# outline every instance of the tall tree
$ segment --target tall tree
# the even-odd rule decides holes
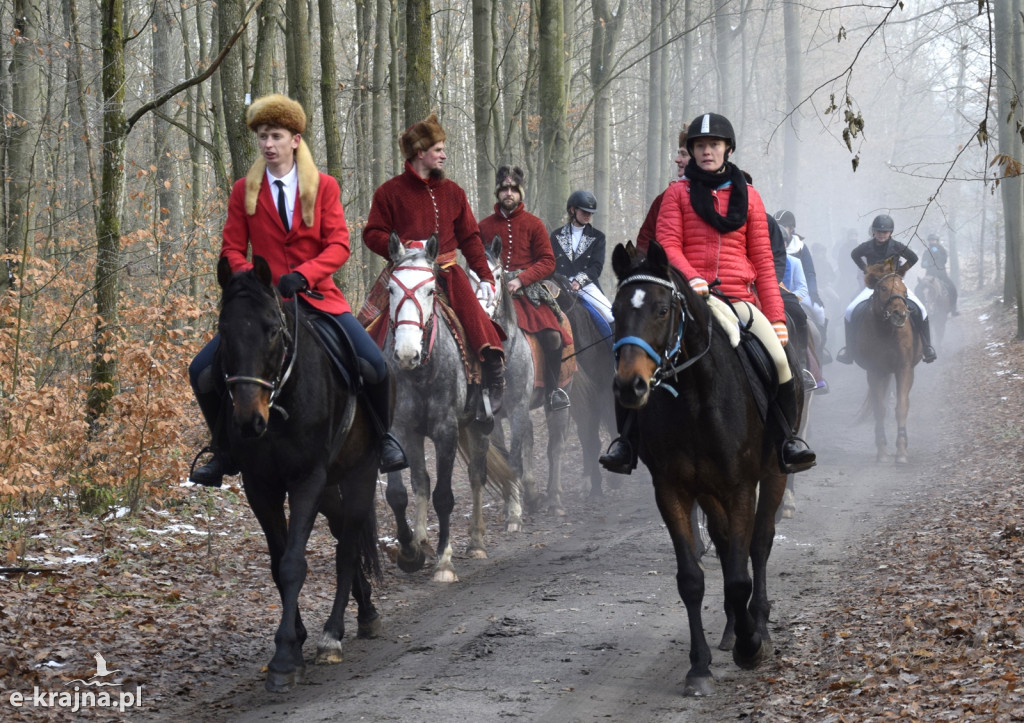
[[[219,76],[221,88],[220,101],[226,138],[230,153],[233,178],[240,178],[246,175],[256,151],[254,136],[245,124],[246,98],[248,91],[245,54],[241,52],[229,53],[219,67]],[[221,0],[217,3],[219,46],[225,45],[230,33],[242,24],[245,0]]]
[[[332,0],[318,0],[320,21],[320,98],[322,107],[323,129],[326,153],[326,171],[342,185],[343,177],[342,143],[336,103],[336,92],[338,87],[337,72],[335,64],[335,40],[336,25],[334,17],[334,6]]]
[[[664,47],[667,34],[665,0],[650,0],[650,29],[648,66],[649,70],[648,91],[648,110],[646,148],[647,161],[644,196],[648,205],[662,191],[666,181],[664,170],[663,158],[666,154],[665,139],[668,133],[666,126],[668,100],[665,60],[667,52]]]
[[[492,23],[492,0],[472,0],[473,36],[473,60],[474,136],[476,156],[476,207],[481,214],[486,209],[486,199],[490,198],[493,187],[496,155],[495,128],[498,121],[496,114],[497,103],[494,61],[494,41]],[[482,203],[485,208],[479,208]]]
[[[799,5],[793,0],[786,0],[783,4],[783,16],[785,52],[785,88],[787,109],[791,114],[785,127],[783,162],[783,174],[784,178],[783,197],[785,205],[792,208],[797,205],[800,186],[799,171],[799,153],[800,149],[799,131],[802,72],[802,60],[799,15]]]
[[[178,184],[176,162],[170,143],[171,122],[165,115],[168,107],[166,103],[155,110],[152,129],[156,195],[155,220],[164,230],[158,232],[158,251],[157,260],[160,265],[160,273],[163,274],[175,249],[166,232],[170,229],[176,236],[182,227],[182,207]],[[160,96],[173,85],[172,78],[173,69],[170,49],[173,24],[170,7],[161,1],[154,9],[152,26],[153,78],[154,93]]]
[[[612,71],[615,49],[621,30],[626,8],[626,0],[619,0],[619,6],[613,15],[610,11],[607,0],[592,0],[592,38],[590,56],[590,80],[594,95],[593,126],[594,148],[593,170],[594,192],[598,202],[598,208],[606,211],[610,208],[611,186],[611,88],[613,80]]]
[[[564,22],[562,0],[538,0],[539,56],[540,151],[538,188],[543,188],[538,212],[549,227],[557,226],[564,213],[564,204],[569,194],[569,147],[567,122],[566,67],[563,55]]]
[[[31,246],[30,236],[34,173],[44,96],[39,61],[40,56],[38,44],[41,24],[41,10],[38,0],[14,0],[14,33],[10,77],[12,89],[12,119],[8,149],[9,175],[5,249],[7,253],[20,255],[21,250]],[[7,272],[0,270],[0,291],[8,287],[10,278]]]
[[[312,117],[316,108],[313,87],[311,45],[309,41],[309,14],[307,0],[285,0],[287,22],[286,43],[288,54],[287,62],[289,95],[301,104],[308,117]],[[316,147],[316,139],[320,131],[314,122],[307,125],[306,137],[307,143],[311,148]]]
[[[433,51],[430,0],[406,0],[406,75],[404,85],[405,93],[404,128],[430,114],[431,104],[432,52]]]

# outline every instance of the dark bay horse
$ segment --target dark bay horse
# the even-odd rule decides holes
[[[617,368],[613,384],[615,395],[621,406],[637,410],[639,456],[652,475],[657,504],[672,541],[677,562],[677,587],[688,614],[691,645],[690,664],[683,691],[685,695],[708,695],[714,692],[710,650],[701,620],[705,584],[691,529],[691,511],[696,502],[706,513],[708,530],[722,565],[727,626],[720,648],[731,649],[736,665],[751,669],[771,655],[772,645],[767,625],[770,605],[767,594],[766,567],[775,532],[775,517],[787,478],[779,471],[775,435],[767,431],[740,359],[721,321],[715,321],[709,303],[692,291],[683,276],[670,266],[662,246],[652,241],[646,258],[637,257],[633,245],[615,247],[611,262],[619,283],[614,303]]]
[[[410,465],[410,479],[416,498],[416,521],[411,529],[406,519],[408,499],[401,472],[389,472],[386,498],[395,516],[399,546],[398,565],[408,573],[424,568],[427,551],[427,517],[431,491],[424,446],[425,438],[432,440],[436,459],[436,483],[433,493],[433,505],[439,524],[437,556],[432,579],[438,582],[458,582],[452,559],[450,518],[455,505],[451,479],[459,450],[467,457],[472,506],[467,553],[472,557],[487,558],[484,544],[483,491],[489,473],[500,487],[505,501],[507,531],[514,532],[521,528],[521,490],[502,456],[490,453],[489,430],[475,421],[475,404],[469,403],[467,377],[457,340],[436,295],[436,259],[438,244],[434,235],[420,248],[406,248],[394,233],[388,246],[391,260],[389,315],[390,334],[385,354],[397,380],[396,406],[392,430],[404,446]]]
[[[552,511],[558,513],[560,509],[561,473],[562,459],[570,417],[569,409],[551,410],[545,406],[544,387],[535,387],[536,372],[533,355],[527,335],[519,328],[514,301],[506,286],[511,277],[500,265],[501,239],[497,235],[485,248],[489,265],[497,283],[495,298],[487,312],[506,331],[506,385],[500,417],[508,422],[509,434],[508,457],[522,490],[524,506],[527,512],[537,512],[545,496],[538,492],[533,470],[534,427],[530,415],[531,410],[544,407],[548,437],[547,449],[548,467],[548,499],[553,502]],[[506,448],[502,426],[496,426],[491,436],[494,443]],[[471,273],[470,277],[475,286],[479,283],[476,275]]]
[[[283,692],[301,681],[304,670],[302,648],[307,635],[298,608],[298,598],[306,573],[305,548],[318,512],[326,517],[335,540],[337,584],[333,607],[317,647],[316,663],[332,663],[341,661],[345,610],[351,593],[358,605],[358,636],[377,637],[380,629],[367,574],[380,576],[374,503],[378,457],[371,421],[318,342],[301,305],[281,302],[265,260],[256,256],[251,271],[233,275],[226,259],[221,259],[217,276],[223,292],[219,321],[220,341],[217,360],[227,389],[226,404],[230,404],[228,435],[231,455],[241,469],[245,494],[266,536],[271,560],[271,574],[281,596],[282,616],[275,637],[275,653],[268,666],[267,690]]]
[[[557,302],[571,324],[577,368],[569,394],[572,405],[570,410],[577,429],[583,457],[583,476],[590,479],[589,497],[597,499],[603,495],[603,469],[598,461],[603,449],[600,433],[602,428],[612,437],[617,436],[615,417],[614,399],[607,386],[614,372],[615,364],[612,349],[613,339],[600,329],[577,291],[573,290],[568,280],[556,273],[552,278],[560,287]],[[560,485],[554,492],[559,508],[561,491]]]
[[[888,262],[867,267],[865,274],[865,285],[874,291],[856,325],[853,357],[857,364],[866,370],[869,389],[866,403],[874,413],[877,461],[891,461],[885,431],[886,400],[891,380],[895,379],[896,393],[895,413],[897,424],[895,462],[903,464],[907,463],[909,395],[914,382],[915,366],[922,360],[922,342],[913,329],[910,317],[911,311],[903,276],[894,270],[892,264]]]

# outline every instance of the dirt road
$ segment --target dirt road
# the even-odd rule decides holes
[[[742,691],[761,673],[739,671],[728,654],[715,650],[716,697],[686,700],[680,694],[689,649],[685,612],[675,588],[675,561],[645,474],[634,474],[598,503],[586,501],[578,486],[567,496],[568,518],[533,517],[522,535],[506,535],[491,518],[490,560],[457,559],[460,583],[444,586],[430,582],[427,573],[399,577],[379,601],[386,633],[379,640],[349,640],[342,665],[308,668],[307,683],[283,697],[266,694],[253,663],[234,687],[202,691],[189,717],[211,720],[267,720],[289,715],[299,720],[431,721],[444,719],[486,721],[513,718],[532,721],[687,721],[735,719],[746,711]],[[796,516],[780,523],[768,571],[776,655],[785,655],[787,641],[806,632],[800,620],[820,617],[838,603],[831,592],[858,550],[906,499],[924,493],[922,483],[941,461],[941,441],[930,421],[943,415],[943,383],[956,377],[955,338],[947,339],[941,364],[919,366],[909,425],[911,463],[904,467],[875,464],[872,423],[853,424],[866,388],[861,370],[836,364],[827,367],[832,393],[814,399],[811,442],[819,457],[819,467],[798,477]],[[723,624],[720,567],[707,557],[706,624],[710,642],[717,643]],[[312,631],[322,622],[306,618]],[[271,654],[269,633],[263,659]],[[464,496],[457,512],[466,510]]]

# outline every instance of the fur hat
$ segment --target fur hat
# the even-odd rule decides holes
[[[524,171],[518,167],[501,166],[496,173],[496,183],[495,196],[497,196],[503,186],[511,186],[516,188],[521,196],[525,196],[524,181]]]
[[[680,131],[678,139],[678,149],[687,148],[687,144],[688,130],[684,129]]]
[[[429,117],[410,126],[402,135],[399,140],[401,149],[406,159],[410,159],[419,152],[427,150],[436,144],[446,140],[446,134],[438,121],[436,113],[432,113]]]
[[[279,94],[271,94],[257,99],[249,106],[246,116],[246,125],[255,132],[260,125],[267,125],[286,129],[296,134],[301,134],[305,132],[306,124],[306,115],[302,107],[298,102]]]

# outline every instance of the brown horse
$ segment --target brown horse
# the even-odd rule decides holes
[[[854,335],[853,355],[857,364],[867,371],[869,390],[865,406],[869,404],[874,413],[877,461],[891,461],[885,433],[885,409],[890,380],[895,377],[897,434],[895,462],[907,464],[907,419],[909,408],[909,396],[914,380],[914,368],[922,360],[922,341],[914,332],[910,317],[913,312],[902,274],[895,271],[891,262],[868,266],[865,273],[865,285],[873,291],[871,298],[854,311],[856,328]]]
[[[775,514],[785,489],[785,475],[779,472],[776,435],[765,424],[738,353],[722,323],[713,320],[711,308],[670,265],[663,249],[653,240],[645,258],[638,257],[632,244],[616,247],[611,260],[619,283],[614,305],[617,366],[613,384],[616,399],[625,408],[637,410],[639,456],[651,473],[656,501],[671,538],[677,562],[677,588],[688,614],[691,648],[683,695],[705,696],[714,692],[710,650],[705,636],[702,613],[705,584],[690,521],[695,503],[707,514],[707,526],[722,567],[727,626],[719,649],[731,649],[735,664],[748,669],[771,657],[772,645],[767,624],[770,607],[765,574],[775,532]]]

